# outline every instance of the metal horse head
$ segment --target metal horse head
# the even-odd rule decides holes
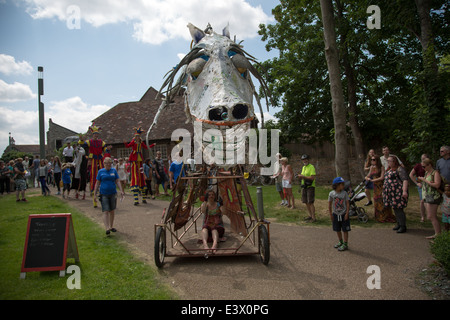
[[[255,97],[261,112],[262,123],[264,123],[262,109],[259,98],[252,81],[251,75],[258,79],[265,94],[268,109],[267,97],[269,96],[267,86],[257,70],[251,63],[257,63],[255,58],[244,51],[240,45],[230,39],[230,35],[227,27],[223,29],[222,34],[218,34],[213,31],[210,25],[204,31],[189,23],[188,27],[192,37],[191,50],[173,70],[169,71],[159,93],[165,89],[166,98],[161,105],[149,130],[146,137],[157,121],[161,110],[171,101],[181,88],[185,88],[185,110],[188,121],[193,122],[197,121],[202,122],[204,128],[216,128],[220,130],[235,127],[250,128],[250,122],[255,119],[253,96]],[[178,80],[174,83],[174,78],[179,73]]]

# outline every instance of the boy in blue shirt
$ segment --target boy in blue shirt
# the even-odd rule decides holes
[[[65,198],[65,192],[67,189],[67,198],[69,198],[69,195],[71,186],[72,176],[72,172],[70,169],[70,164],[66,163],[64,163],[62,167],[62,174],[63,190],[62,197]]]
[[[182,149],[179,153],[179,158],[174,159],[169,168],[170,184],[170,189],[173,190],[177,182],[178,176],[181,176],[180,175],[184,178],[186,169],[184,168],[183,170],[183,151]]]
[[[329,212],[332,223],[333,229],[337,234],[339,241],[334,247],[338,249],[338,251],[344,251],[348,249],[348,232],[352,229],[350,228],[349,211],[349,198],[348,194],[344,189],[344,180],[342,177],[338,177],[333,180],[333,184],[332,186],[334,190],[329,193],[328,201],[329,203]]]

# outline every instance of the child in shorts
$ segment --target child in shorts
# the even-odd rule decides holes
[[[441,204],[442,214],[442,222],[444,223],[445,229],[446,231],[450,231],[450,184],[446,184],[444,188],[443,199],[442,206]]]
[[[344,189],[344,180],[342,177],[338,177],[333,180],[332,188],[334,189],[329,194],[328,200],[329,204],[329,212],[332,223],[333,229],[337,234],[339,241],[334,247],[338,249],[338,251],[343,251],[348,250],[348,232],[352,229],[350,228],[349,211],[349,197],[347,193]]]
[[[62,198],[65,198],[65,192],[67,189],[67,198],[69,198],[70,188],[71,188],[72,172],[70,168],[70,164],[66,163],[64,163],[62,167],[62,175],[63,189]]]

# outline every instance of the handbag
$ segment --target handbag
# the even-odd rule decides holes
[[[431,186],[427,184],[426,187],[426,189],[425,202],[431,204],[440,204],[442,200],[442,196],[438,189]],[[431,173],[432,179],[431,183],[432,182],[434,182],[434,176],[435,170]],[[442,181],[441,184],[442,186]]]

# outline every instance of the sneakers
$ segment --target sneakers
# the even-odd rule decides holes
[[[341,241],[338,242],[338,243],[334,245],[334,249],[335,248],[339,251],[343,251],[348,250],[348,243]]]
[[[339,248],[343,243],[343,241],[339,241],[338,243],[334,245],[334,248]]]

